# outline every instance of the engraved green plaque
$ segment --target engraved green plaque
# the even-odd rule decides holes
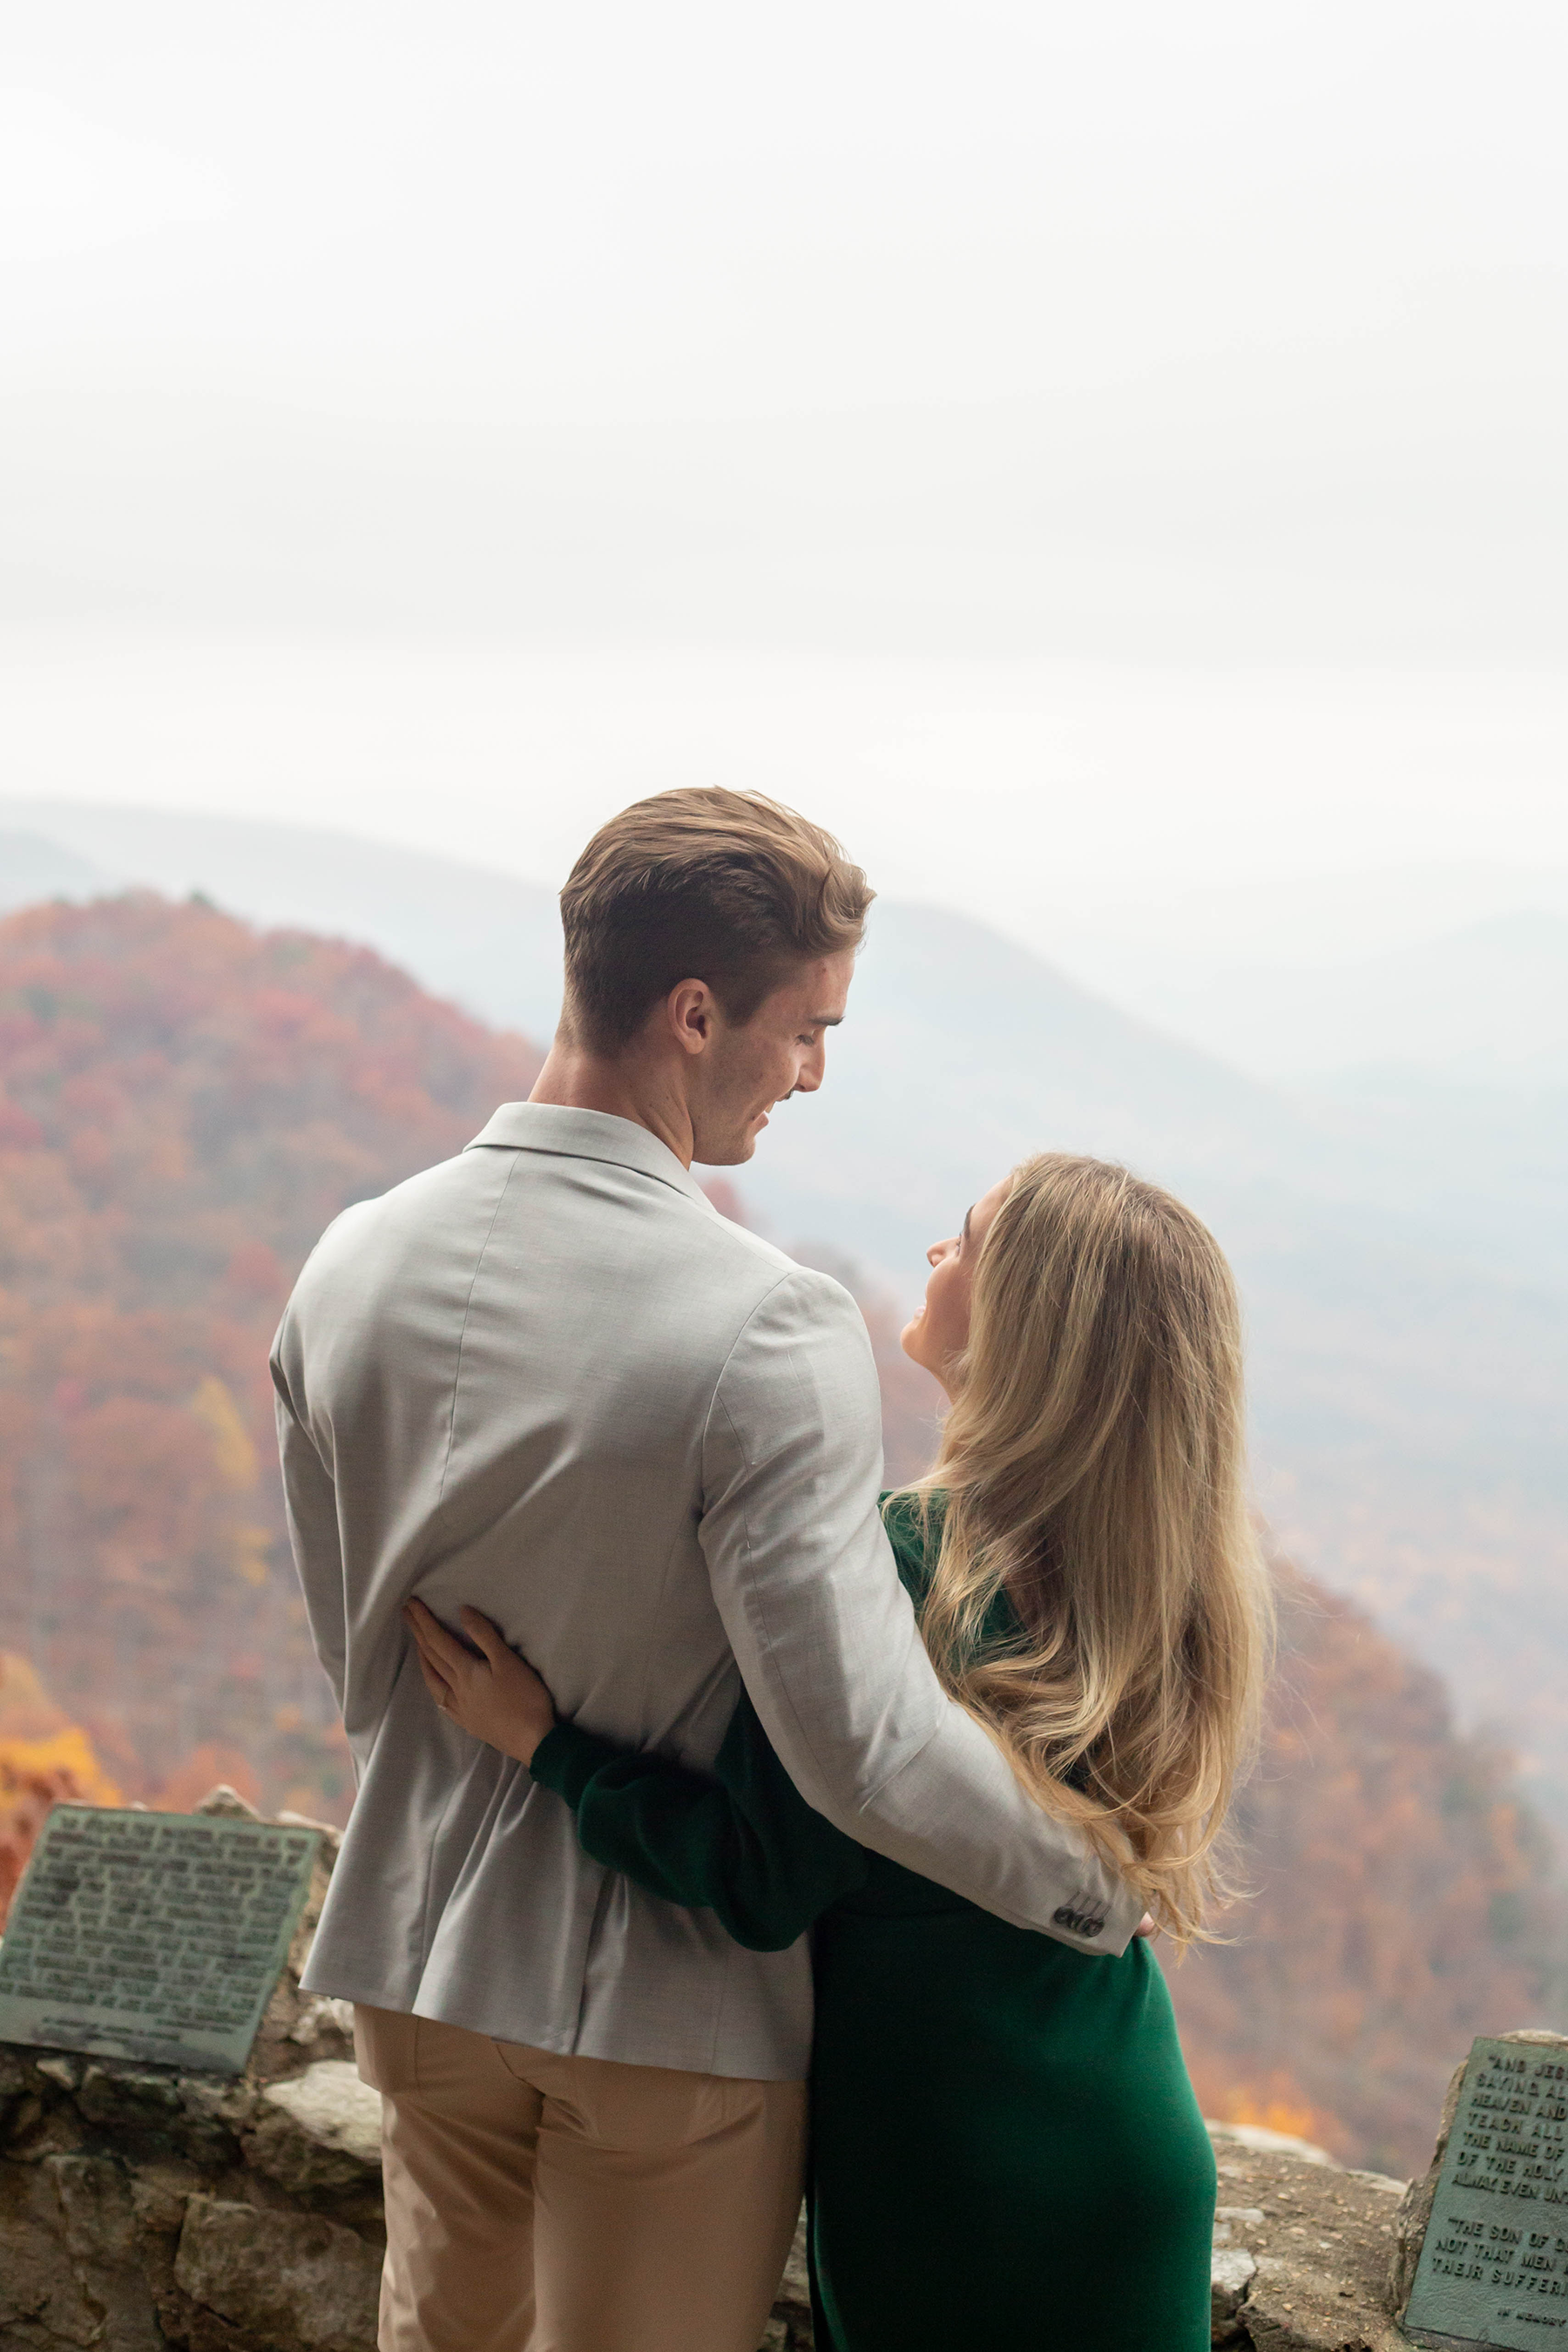
[[[1555,2345],[1568,2352],[1568,2050],[1562,2045],[1481,2038],[1472,2047],[1405,2318],[1405,2330],[1418,2345],[1441,2347],[1494,2347],[1527,2352]]]
[[[0,2041],[227,2072],[243,2070],[303,1906],[319,1838],[314,1830],[226,1817],[57,1805],[45,1823],[13,1904],[0,1951]]]

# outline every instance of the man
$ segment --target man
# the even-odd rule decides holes
[[[822,1084],[826,1033],[842,1019],[871,891],[829,835],[766,799],[718,791],[674,791],[626,810],[588,845],[562,894],[567,979],[561,1030],[529,1103],[503,1107],[465,1154],[340,1217],[302,1273],[273,1351],[290,1526],[319,1653],[341,1698],[360,1789],[305,1981],[354,2001],[362,2071],[384,2092],[388,2242],[380,2339],[384,2352],[755,2352],[799,2205],[811,2018],[808,1955],[742,1951],[706,1915],[663,1904],[584,1857],[560,1801],[444,1720],[426,1692],[399,1612],[415,1592],[448,1622],[470,1601],[540,1668],[565,1713],[617,1739],[711,1763],[743,1680],[783,1761],[810,1802],[856,1837],[1009,1918],[1093,1952],[1124,1948],[1140,1908],[1077,1841],[1029,1802],[984,1732],[945,1697],[926,1658],[879,1520],[879,1396],[864,1326],[845,1292],[716,1214],[689,1171],[745,1161],[778,1102]]]

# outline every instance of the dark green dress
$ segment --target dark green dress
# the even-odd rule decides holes
[[[755,1948],[783,1948],[810,1927],[817,2006],[812,2074],[812,2255],[819,2352],[1205,2352],[1210,2341],[1210,2252],[1215,2182],[1213,2155],[1184,2067],[1165,1983],[1147,1941],[1136,1938],[1121,1958],[1092,1958],[1005,1922],[847,1839],[800,1799],[743,1697],[710,1778],[560,1724],[534,1754],[532,1775],[573,1804],[585,1850],[673,1903],[712,1908],[736,1940]],[[917,1518],[895,1500],[888,1522],[904,1581],[918,1601],[927,1573]]]

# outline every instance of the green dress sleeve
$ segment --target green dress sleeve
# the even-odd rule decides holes
[[[683,1906],[711,1909],[731,1937],[749,1948],[777,1951],[795,1942],[830,1904],[863,1885],[868,1865],[864,1850],[806,1804],[779,1762],[747,1696],[743,1692],[710,1775],[606,1740],[571,1723],[558,1723],[540,1744],[530,1765],[532,1779],[555,1791],[574,1811],[579,1840],[588,1854],[658,1895]]]
[[[743,1691],[710,1774],[689,1769],[652,1753],[635,1751],[563,1721],[538,1746],[530,1767],[532,1779],[558,1794],[574,1811],[580,1843],[591,1856],[667,1901],[712,1911],[733,1939],[752,1949],[782,1949],[793,1943],[836,1901],[866,1884],[867,1852],[805,1803],[778,1760],[748,1696]],[[926,1519],[909,1497],[883,1496],[884,1517],[900,1578],[918,1606],[923,1591],[930,1538]],[[940,1530],[940,1504],[931,1522]]]

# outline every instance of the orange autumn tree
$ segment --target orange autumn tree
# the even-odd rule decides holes
[[[29,1662],[21,1657],[0,1652],[0,1928],[39,1827],[53,1804],[64,1801],[117,1806],[122,1792],[102,1769],[88,1734],[49,1700]]]
[[[364,949],[296,933],[259,931],[207,906],[136,894],[86,906],[38,906],[0,923],[0,1645],[31,1664],[118,1787],[156,1801],[215,1758],[247,1759],[266,1802],[341,1810],[348,1783],[340,1732],[310,1647],[282,1523],[266,1354],[285,1296],[310,1246],[339,1210],[462,1148],[500,1101],[527,1094],[540,1060],[526,1040],[491,1034]]]

